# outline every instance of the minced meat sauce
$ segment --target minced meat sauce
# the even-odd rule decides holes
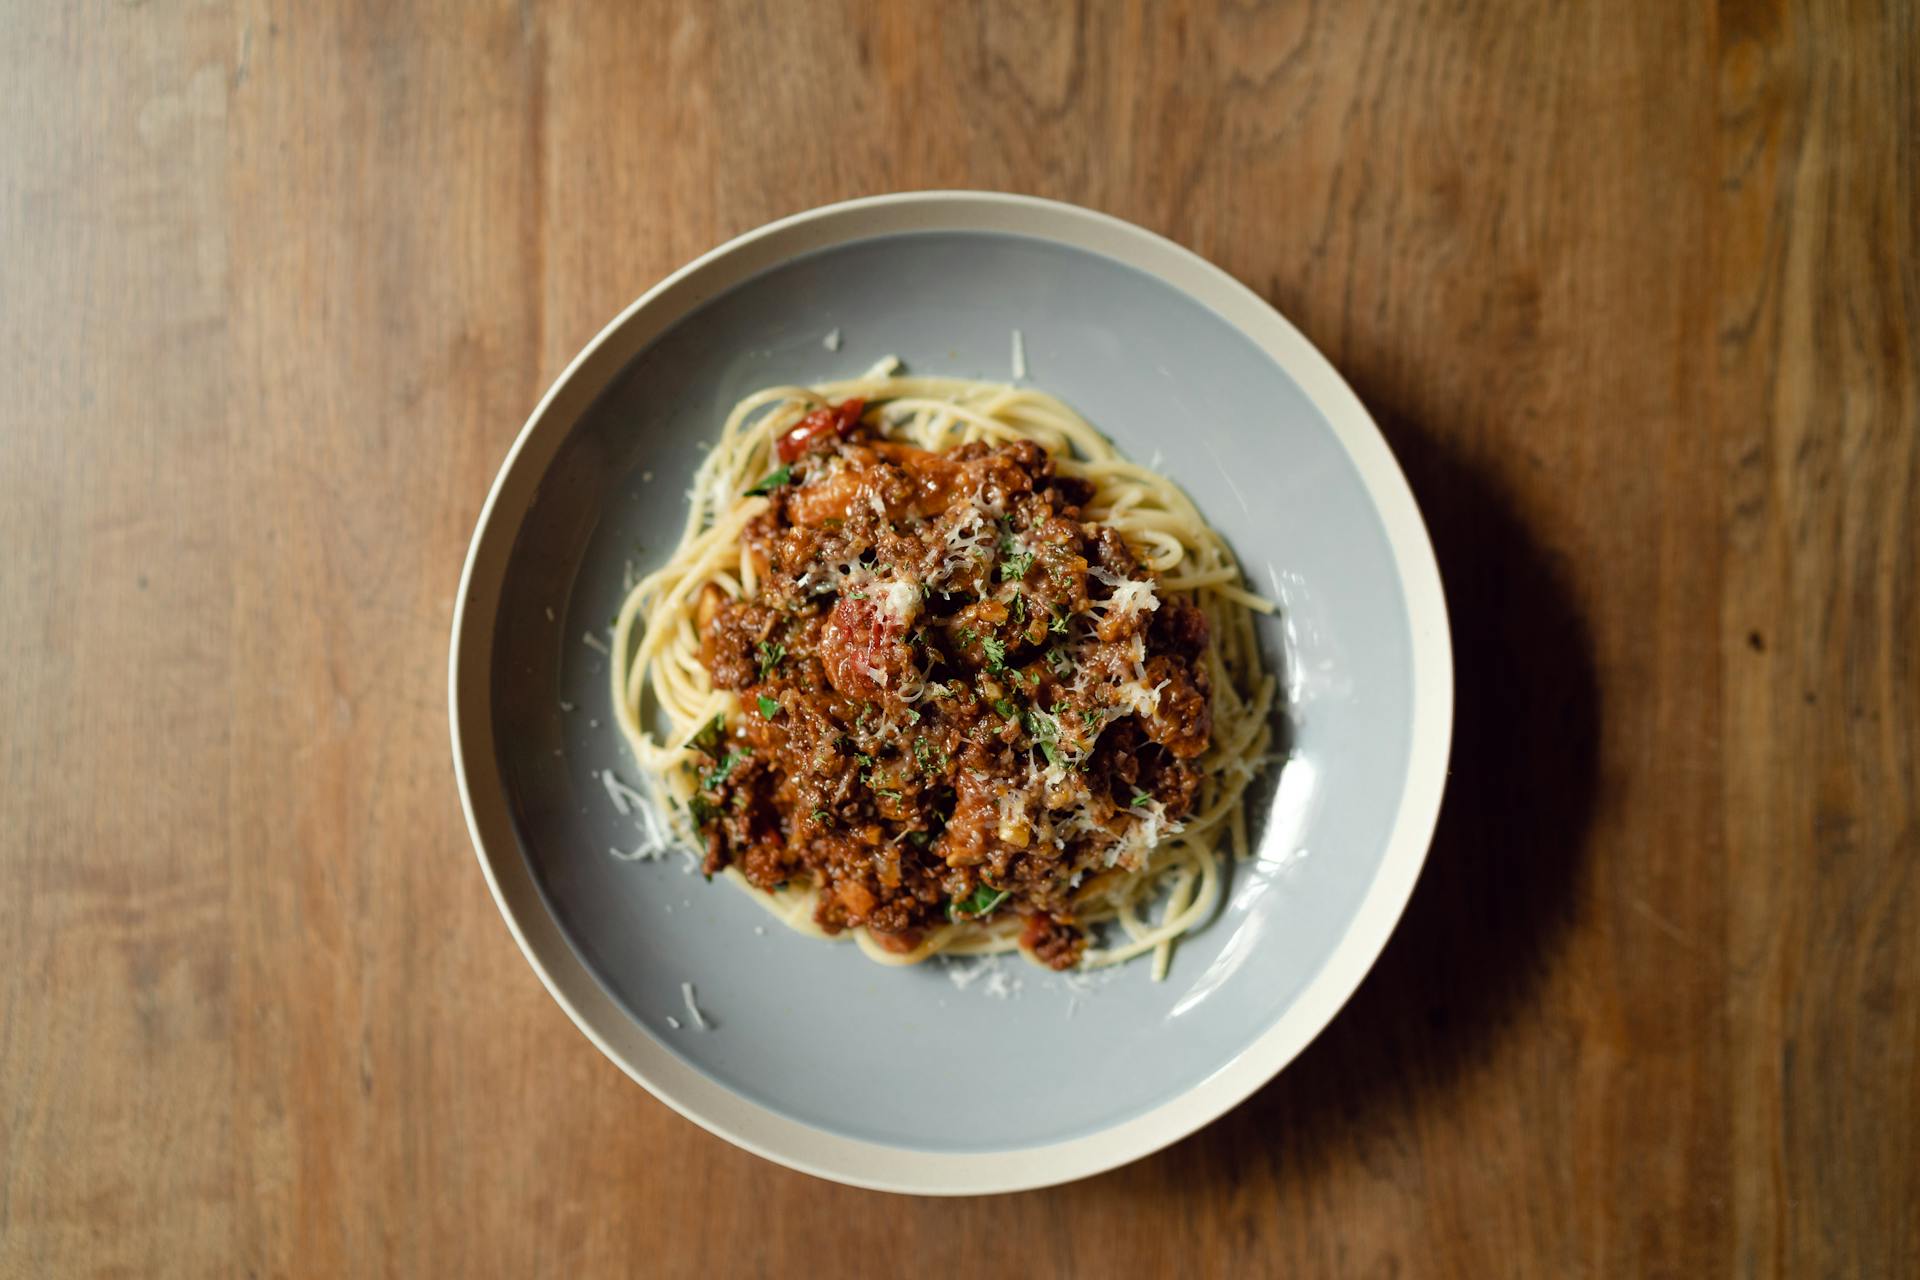
[[[777,443],[783,466],[759,486],[771,505],[744,533],[758,581],[752,598],[734,600],[710,585],[698,603],[702,660],[717,687],[738,691],[743,713],[729,729],[717,722],[695,736],[700,788],[691,812],[705,839],[707,874],[732,864],[761,889],[802,882],[819,888],[816,920],[829,932],[863,925],[887,947],[908,951],[939,923],[1021,915],[1023,947],[1055,969],[1076,965],[1087,941],[1071,907],[1077,892],[1111,868],[1129,869],[1193,807],[1210,732],[1205,615],[1183,596],[1164,596],[1117,531],[1082,517],[1090,486],[1060,474],[1035,443],[972,444],[937,454],[881,438],[853,400],[813,412]]]

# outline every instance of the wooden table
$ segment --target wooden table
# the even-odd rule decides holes
[[[1332,4],[926,5],[142,4],[15,5],[0,23],[0,766],[0,1274],[471,1275],[1914,1275],[1920,1254],[1920,104],[1916,10],[1906,3]],[[472,861],[448,763],[443,664],[458,569],[485,487],[538,394],[604,321],[672,266],[771,217],[856,194],[949,184],[1037,192],[1111,211],[1183,241],[1264,293],[1330,355],[1377,414],[1428,512],[1454,612],[1461,706],[1451,788],[1431,862],[1399,934],[1349,1009],[1279,1080],[1209,1130],[1135,1166],[1056,1191],[963,1202],[900,1199],[827,1185],[742,1154],[654,1103],[572,1030],[513,947]]]

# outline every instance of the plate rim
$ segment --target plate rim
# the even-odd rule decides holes
[[[568,363],[525,420],[489,488],[464,560],[451,628],[448,683],[453,766],[470,839],[496,905],[526,960],[554,1000],[597,1048],[659,1101],[718,1137],[784,1167],[856,1187],[906,1194],[975,1195],[1034,1189],[1089,1177],[1154,1153],[1211,1123],[1274,1077],[1316,1038],[1360,986],[1397,925],[1427,857],[1443,794],[1451,745],[1454,689],[1450,628],[1438,565],[1414,496],[1374,420],[1330,362],[1275,308],[1227,272],[1170,239],[1109,214],[1041,197],[975,190],[931,190],[869,196],[808,209],[741,234],[678,268],[623,309]],[[497,774],[490,703],[493,624],[509,552],[547,464],[580,415],[635,353],[704,302],[784,260],[885,234],[939,231],[1008,233],[1078,248],[1147,274],[1221,317],[1291,376],[1333,429],[1383,523],[1403,589],[1412,638],[1412,727],[1407,772],[1382,860],[1348,927],[1298,997],[1245,1047],[1194,1085],[1139,1114],[1090,1134],[1037,1147],[981,1152],[933,1152],[838,1135],[781,1114],[712,1080],[656,1042],[616,1004],[569,945],[532,884]]]

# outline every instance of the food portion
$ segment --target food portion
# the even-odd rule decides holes
[[[1226,545],[1169,482],[1124,460],[1064,405],[1035,391],[956,381],[874,375],[822,388],[769,388],[739,405],[695,482],[686,535],[669,565],[633,587],[615,628],[614,698],[621,726],[705,872],[742,882],[788,925],[821,936],[854,936],[871,957],[896,962],[1015,949],[1056,970],[1116,962],[1151,950],[1163,974],[1175,938],[1206,920],[1220,896],[1220,845],[1246,848],[1240,794],[1265,760],[1273,680],[1261,670],[1250,617],[1272,606],[1245,591]],[[642,726],[648,699],[671,725],[664,743]]]
[[[782,467],[767,479],[767,508],[746,524],[743,541],[758,587],[740,599],[709,582],[697,603],[700,659],[715,687],[738,693],[742,716],[713,722],[694,742],[702,777],[692,808],[709,875],[732,865],[763,891],[805,880],[817,890],[814,922],[827,931],[863,926],[889,950],[913,951],[937,926],[1018,916],[1021,946],[1052,968],[1075,966],[1085,945],[1075,898],[1091,879],[1144,870],[1147,852],[1192,810],[1211,733],[1205,614],[1187,597],[1166,597],[1117,529],[1086,517],[1092,485],[1059,473],[1035,442],[967,443],[939,453],[881,438],[856,399],[817,409],[778,439]]]

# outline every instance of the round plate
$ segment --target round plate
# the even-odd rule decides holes
[[[1139,1157],[1192,1132],[1247,1096],[1297,1054],[1353,992],[1397,921],[1421,866],[1440,804],[1452,718],[1451,654],[1439,575],[1411,493],[1365,409],[1311,344],[1254,294],[1183,248],[1112,217],[1046,201],[986,193],[919,193],[846,202],[773,223],[693,261],[625,310],[563,372],[521,431],[487,499],[466,562],[454,624],[450,686],[454,762],[478,858],[514,937],[554,997],[596,1046],[661,1100],[721,1137],[782,1164],[850,1184],[918,1193],[992,1193],[1076,1179]],[[1236,547],[1252,585],[1282,604],[1262,637],[1282,681],[1284,766],[1254,785],[1253,859],[1234,868],[1220,917],[1177,948],[1168,980],[1154,984],[1145,960],[1074,981],[1007,957],[985,973],[968,966],[879,967],[853,948],[788,933],[731,885],[704,882],[680,859],[629,863],[611,854],[637,842],[603,782],[634,772],[608,710],[606,636],[627,576],[658,564],[674,544],[699,453],[738,397],[764,385],[852,376],[890,353],[922,373],[1009,379],[1019,329],[1030,382],[1067,400],[1136,460],[1165,468]],[[688,982],[708,1025],[696,1025],[683,996]]]

